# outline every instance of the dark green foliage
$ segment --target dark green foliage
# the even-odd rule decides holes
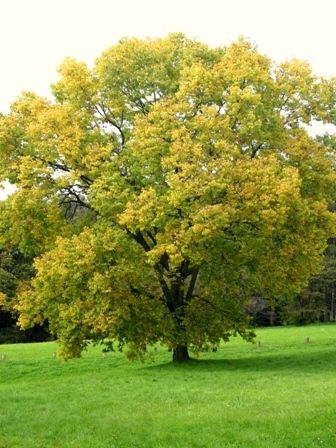
[[[307,288],[291,302],[284,305],[280,312],[282,322],[287,323],[300,325],[315,322],[327,322],[336,320],[336,238],[331,238],[327,247],[324,260],[324,267],[321,273],[312,277]]]
[[[12,250],[0,249],[0,293],[6,294],[9,299],[14,299],[20,281],[24,281],[30,279],[34,273],[34,270],[31,258],[24,255],[15,249]],[[0,344],[7,343],[30,342],[42,341],[50,339],[50,335],[46,324],[42,326],[36,326],[28,330],[21,330],[16,324],[16,316],[12,313],[0,307]]]

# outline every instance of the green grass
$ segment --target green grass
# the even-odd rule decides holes
[[[261,346],[248,344],[237,338],[220,348],[219,352],[202,355],[199,360],[183,365],[174,365],[170,362],[171,354],[160,348],[152,363],[129,363],[122,354],[116,353],[103,357],[98,347],[90,349],[83,358],[65,363],[51,357],[55,347],[54,343],[9,345],[0,345],[0,354],[6,354],[6,360],[0,360],[0,448],[126,448],[140,447],[149,448],[206,447],[283,448],[336,447],[336,325],[264,329],[257,332],[257,339],[261,341]],[[306,336],[310,336],[310,343],[305,343]]]

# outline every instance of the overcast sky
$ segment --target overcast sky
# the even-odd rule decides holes
[[[308,60],[318,74],[336,75],[335,45],[336,41],[336,0],[0,0],[0,40],[1,56],[0,111],[7,112],[9,104],[24,90],[32,90],[43,95],[48,93],[49,85],[57,79],[56,68],[66,56],[72,56],[92,64],[103,50],[115,44],[121,38],[126,36],[149,37],[163,36],[174,31],[180,31],[211,45],[226,45],[241,35],[248,37],[259,46],[260,50],[276,60],[288,59],[294,56]]]

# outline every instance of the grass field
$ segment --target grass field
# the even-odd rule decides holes
[[[202,355],[199,360],[183,365],[174,365],[170,362],[171,354],[160,348],[151,363],[129,363],[122,354],[114,353],[104,357],[98,347],[90,349],[83,358],[65,363],[51,357],[56,348],[54,343],[11,345],[0,345],[0,448],[126,448],[139,447],[149,448],[206,447],[283,448],[336,447],[336,325],[262,329],[256,333],[261,346],[248,344],[237,338],[220,348],[219,352]],[[311,342],[304,342],[307,336]]]

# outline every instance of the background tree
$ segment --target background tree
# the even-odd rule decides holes
[[[277,66],[242,39],[227,48],[212,49],[176,33],[164,39],[152,40],[125,39],[101,55],[92,71],[84,64],[69,58],[60,68],[60,81],[53,86],[54,102],[27,93],[14,104],[10,113],[0,120],[1,177],[16,184],[18,190],[2,204],[3,242],[17,245],[21,251],[35,257],[36,276],[30,284],[24,284],[13,306],[20,314],[20,323],[23,327],[49,320],[51,330],[59,339],[64,357],[78,356],[90,340],[118,340],[121,346],[127,343],[130,353],[142,355],[145,345],[160,342],[172,347],[174,361],[188,360],[188,348],[198,351],[238,333],[247,339],[251,339],[245,309],[252,295],[260,295],[267,300],[292,297],[319,268],[327,238],[333,234],[335,221],[331,209],[334,181],[333,157],[328,145],[308,134],[307,127],[315,120],[331,123],[334,116],[335,82],[315,77],[307,64],[295,60]]]
[[[19,283],[25,281],[29,281],[34,274],[34,270],[31,257],[25,256],[15,249],[9,250],[2,248],[0,251],[0,294],[9,300],[9,306],[11,300],[16,294]],[[51,338],[46,325],[39,325],[27,330],[20,330],[16,323],[17,314],[7,310],[3,305],[0,309],[0,342],[8,343],[13,342],[29,342],[45,340]]]
[[[323,264],[323,269],[319,274],[315,275],[311,278],[307,287],[295,297],[293,301],[282,304],[278,311],[278,318],[285,323],[298,324],[305,324],[315,322],[327,322],[336,320],[336,242],[335,238],[331,238],[326,249]]]

